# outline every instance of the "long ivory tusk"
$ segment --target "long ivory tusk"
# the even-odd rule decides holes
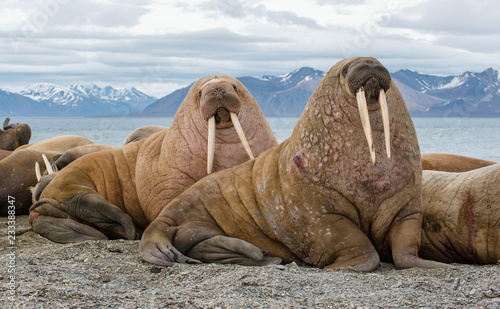
[[[363,87],[360,87],[356,94],[357,102],[362,124],[364,131],[368,144],[371,156],[372,163],[375,164],[376,160],[374,146],[371,129],[367,105],[365,94]]]
[[[390,131],[389,118],[388,107],[385,92],[382,88],[380,91],[379,98],[379,103],[381,108],[382,116],[384,131],[386,148],[387,156],[389,159],[391,156],[391,148]]]
[[[48,174],[50,175],[54,173],[54,171],[52,167],[52,166],[49,161],[45,155],[46,154],[42,154],[42,156],[44,163],[45,163]]]
[[[240,139],[240,140],[244,147],[247,153],[251,159],[254,159],[254,157],[250,147],[244,133],[240,123],[237,115],[236,114],[231,112],[230,114],[233,124]]]
[[[207,163],[207,174],[211,174],[212,170],[214,158],[215,144],[215,118],[213,115],[208,121],[208,134]]]
[[[35,173],[37,178],[37,182],[39,182],[41,178],[41,175],[40,166],[38,162],[35,162]]]

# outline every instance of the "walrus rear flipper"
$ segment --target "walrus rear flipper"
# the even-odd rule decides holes
[[[199,243],[189,251],[188,256],[199,260],[208,263],[233,264],[237,264],[245,266],[263,266],[275,264],[280,264],[282,260],[278,257],[267,256],[267,253],[255,246],[241,239],[223,236],[216,236]]]
[[[32,224],[34,231],[56,242],[65,243],[79,242],[90,239],[108,239],[108,237],[115,238],[136,239],[136,232],[134,224],[131,218],[119,208],[96,195],[92,194],[78,194],[60,203],[56,200],[48,198],[44,198],[35,203],[30,209],[30,223]]]
[[[117,235],[121,238],[133,240],[136,239],[136,230],[132,218],[118,207],[105,200],[98,195],[86,193],[78,194],[66,200],[61,203],[61,209],[77,219],[96,226],[104,233],[109,232],[113,235]]]
[[[51,199],[42,199],[30,208],[30,222],[33,228],[33,231],[55,242],[62,243],[71,243],[80,242],[88,240],[104,240],[108,239],[104,234],[89,226],[78,222],[70,218],[69,214],[68,214],[56,207],[60,205],[58,201]]]

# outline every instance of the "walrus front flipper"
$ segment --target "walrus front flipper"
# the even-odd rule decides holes
[[[55,206],[60,206],[58,201],[51,199],[42,199],[30,208],[30,218],[29,220],[35,233],[39,234],[55,242],[62,243],[71,243],[80,242],[88,240],[106,240],[107,238],[104,234],[89,226],[78,222],[70,218],[69,215]]]
[[[396,268],[401,269],[417,267],[428,268],[446,268],[451,267],[451,265],[439,262],[423,259],[418,257],[418,245],[420,242],[421,234],[411,233],[414,231],[420,231],[421,223],[418,219],[413,216],[397,222],[394,226],[391,239],[390,240],[392,248],[392,255]]]
[[[139,253],[142,259],[148,262],[164,266],[172,266],[173,262],[188,263],[201,263],[201,262],[192,258],[185,256],[174,247],[171,240],[175,234],[177,229],[159,220],[154,220],[143,233],[139,247]]]
[[[281,263],[281,258],[268,256],[259,248],[241,239],[222,236],[216,236],[199,243],[190,250],[188,254],[191,257],[207,263],[236,264],[247,266],[263,266]]]
[[[120,237],[132,240],[136,238],[136,230],[132,218],[118,207],[110,203],[97,195],[84,193],[76,195],[66,200],[61,203],[61,209],[77,219],[96,226],[102,230],[103,232],[108,231]]]

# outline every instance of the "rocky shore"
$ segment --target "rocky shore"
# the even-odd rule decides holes
[[[299,267],[295,264],[261,267],[249,267],[211,264],[193,265],[176,264],[172,267],[158,267],[142,261],[138,254],[138,241],[115,240],[111,241],[89,241],[84,243],[63,245],[52,242],[32,232],[25,216],[17,216],[15,249],[11,248],[7,235],[7,218],[0,218],[0,255],[2,263],[0,273],[1,308],[7,308],[333,308],[500,308],[500,265],[455,265],[447,269],[418,269],[396,270],[392,264],[384,263],[375,271],[368,273],[360,273],[348,270],[325,270],[307,267]],[[16,293],[10,299],[12,288]],[[11,262],[15,256],[15,265]],[[10,277],[14,272],[15,278]]]

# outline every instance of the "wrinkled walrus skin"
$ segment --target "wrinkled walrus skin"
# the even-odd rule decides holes
[[[423,171],[423,204],[424,210],[422,230],[422,241],[420,253],[422,257],[444,262],[484,264],[493,264],[500,260],[500,163],[462,173]]]
[[[237,114],[253,154],[258,155],[265,150],[278,144],[262,112],[252,96],[240,82],[232,76],[223,75],[202,77],[191,88],[176,114],[170,128],[159,131],[144,139],[130,143],[120,148],[86,155],[72,162],[57,174],[43,190],[38,201],[30,208],[30,220],[34,231],[54,241],[62,243],[77,242],[90,239],[123,238],[132,239],[146,227],[170,201],[197,181],[207,175],[208,121],[213,118],[216,127],[213,166],[214,171],[234,166],[249,160],[249,156],[245,151],[233,125],[234,121],[229,118],[231,113]]]
[[[420,243],[421,221],[421,168],[419,148],[415,131],[402,97],[391,79],[388,71],[374,58],[349,58],[341,61],[332,67],[322,80],[307,104],[290,138],[253,160],[236,167],[206,177],[181,194],[166,207],[144,232],[140,245],[141,257],[150,262],[168,266],[183,254],[203,262],[236,263],[241,256],[237,243],[243,246],[249,243],[286,262],[296,261],[324,268],[352,267],[361,271],[370,271],[378,266],[380,260],[393,261],[398,268],[421,267],[444,267],[445,264],[420,259],[417,255]],[[355,94],[359,87],[366,91],[376,160],[373,164],[362,124]],[[387,91],[387,102],[389,106],[391,159],[387,157],[381,113],[378,101],[380,89]]]
[[[451,154],[439,153],[426,153],[422,154],[421,153],[422,167],[423,170],[431,170],[449,172],[464,172],[469,171],[494,164],[496,164],[496,162],[486,160],[463,156]]]

